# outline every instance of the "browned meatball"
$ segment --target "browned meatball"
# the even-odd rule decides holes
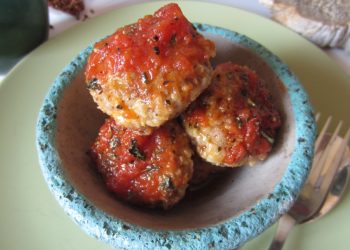
[[[222,172],[226,170],[226,168],[219,167],[211,164],[202,159],[199,155],[195,153],[193,156],[193,175],[190,181],[190,184],[193,190],[194,189],[199,188],[206,184],[217,174]]]
[[[266,158],[272,147],[277,131],[281,124],[280,114],[273,105],[270,94],[255,72],[247,67],[237,65],[230,63],[225,63],[217,66],[214,72],[212,83],[204,92],[189,108],[183,115],[183,120],[185,128],[187,132],[196,146],[196,149],[200,156],[209,162],[219,166],[227,166],[231,167],[238,166],[248,163],[252,165],[258,160],[262,160]]]
[[[85,74],[87,85],[94,100],[102,111],[111,116],[121,125],[135,129],[143,128],[145,133],[149,133],[153,127],[157,127],[178,115],[209,85],[212,74],[212,68],[208,60],[215,55],[215,47],[213,43],[200,35],[186,18],[176,4],[170,4],[163,7],[154,13],[138,20],[138,22],[119,29],[112,35],[95,44],[93,51],[89,57]]]
[[[141,135],[136,131],[117,125],[113,119],[109,118],[100,129],[99,134],[91,149],[91,155],[96,164],[98,170],[104,178],[108,189],[113,192],[119,197],[133,203],[146,205],[151,207],[158,206],[168,209],[178,202],[184,195],[193,171],[193,163],[191,159],[192,153],[189,140],[182,128],[174,121],[169,122],[154,131],[149,135]]]

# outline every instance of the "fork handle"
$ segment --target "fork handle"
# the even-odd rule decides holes
[[[282,249],[286,239],[289,234],[289,233],[293,227],[296,223],[295,219],[289,215],[287,214],[286,214],[282,216],[278,222],[277,229],[275,233],[274,238],[269,247],[269,250],[280,250]]]

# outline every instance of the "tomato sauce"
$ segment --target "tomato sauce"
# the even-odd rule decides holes
[[[140,82],[146,83],[153,80],[160,72],[164,73],[168,73],[175,69],[188,74],[194,73],[194,66],[193,61],[200,62],[204,62],[209,59],[210,51],[214,51],[214,44],[198,34],[193,26],[186,18],[181,11],[177,4],[168,4],[160,9],[153,15],[148,15],[138,20],[137,23],[129,25],[119,29],[112,35],[95,44],[93,52],[90,56],[86,72],[86,77],[88,81],[95,78],[99,79],[101,84],[107,81],[106,76],[122,74],[124,72],[135,72],[140,75]],[[202,49],[207,47],[207,51]]]
[[[137,131],[128,129],[117,125],[113,119],[109,118],[101,128],[97,139],[91,149],[91,155],[96,164],[99,171],[105,179],[108,189],[116,194],[121,198],[135,203],[153,205],[160,203],[165,208],[172,205],[180,199],[183,195],[188,182],[192,175],[192,162],[188,165],[184,164],[179,158],[180,152],[189,149],[189,142],[184,133],[178,125],[169,124],[157,129],[151,135],[140,135]]]
[[[271,95],[256,73],[248,68],[238,65],[230,63],[223,63],[216,67],[211,85],[189,109],[186,113],[184,117],[187,124],[194,129],[200,131],[205,134],[209,131],[220,130],[221,136],[225,141],[223,147],[217,150],[225,153],[222,164],[232,166],[244,161],[248,157],[258,160],[264,159],[271,149],[277,130],[281,125],[281,119],[278,111],[273,104]]]

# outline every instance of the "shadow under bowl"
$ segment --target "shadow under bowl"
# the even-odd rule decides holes
[[[85,86],[83,73],[87,58],[93,47],[88,47],[70,63],[56,79],[45,99],[39,114],[37,129],[37,147],[43,175],[50,189],[67,214],[87,233],[115,247],[126,249],[233,249],[262,232],[288,210],[299,192],[308,174],[313,154],[313,146],[315,138],[315,123],[311,106],[306,93],[296,78],[278,58],[259,44],[243,35],[224,29],[207,25],[197,24],[197,30],[216,43],[217,55],[212,65],[228,61],[248,66],[257,72],[272,93],[273,99],[282,116],[283,124],[269,158],[253,167],[240,167],[227,172],[204,188],[190,193],[177,205],[169,211],[154,210],[133,206],[119,200],[105,188],[104,184],[94,167],[87,153],[106,117],[97,108]]]

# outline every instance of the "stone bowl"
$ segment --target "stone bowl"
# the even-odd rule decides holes
[[[241,167],[227,172],[202,189],[188,193],[184,199],[173,208],[167,211],[155,210],[133,206],[119,200],[105,188],[103,181],[95,169],[87,153],[106,117],[98,109],[85,87],[83,73],[87,58],[93,47],[88,47],[68,64],[54,82],[45,99],[39,113],[36,135],[36,141],[42,172],[49,188],[66,213],[88,234],[107,243],[116,248],[125,249],[234,249],[265,230],[290,208],[299,192],[308,174],[313,155],[313,148],[315,137],[315,121],[308,97],[300,83],[283,62],[261,45],[245,36],[229,30],[196,23],[197,30],[215,42],[217,49],[217,56],[213,61],[213,65],[230,60],[241,65],[247,65],[258,73],[271,91],[275,103],[282,115],[283,125],[280,130],[272,152],[267,160],[253,167]]]

